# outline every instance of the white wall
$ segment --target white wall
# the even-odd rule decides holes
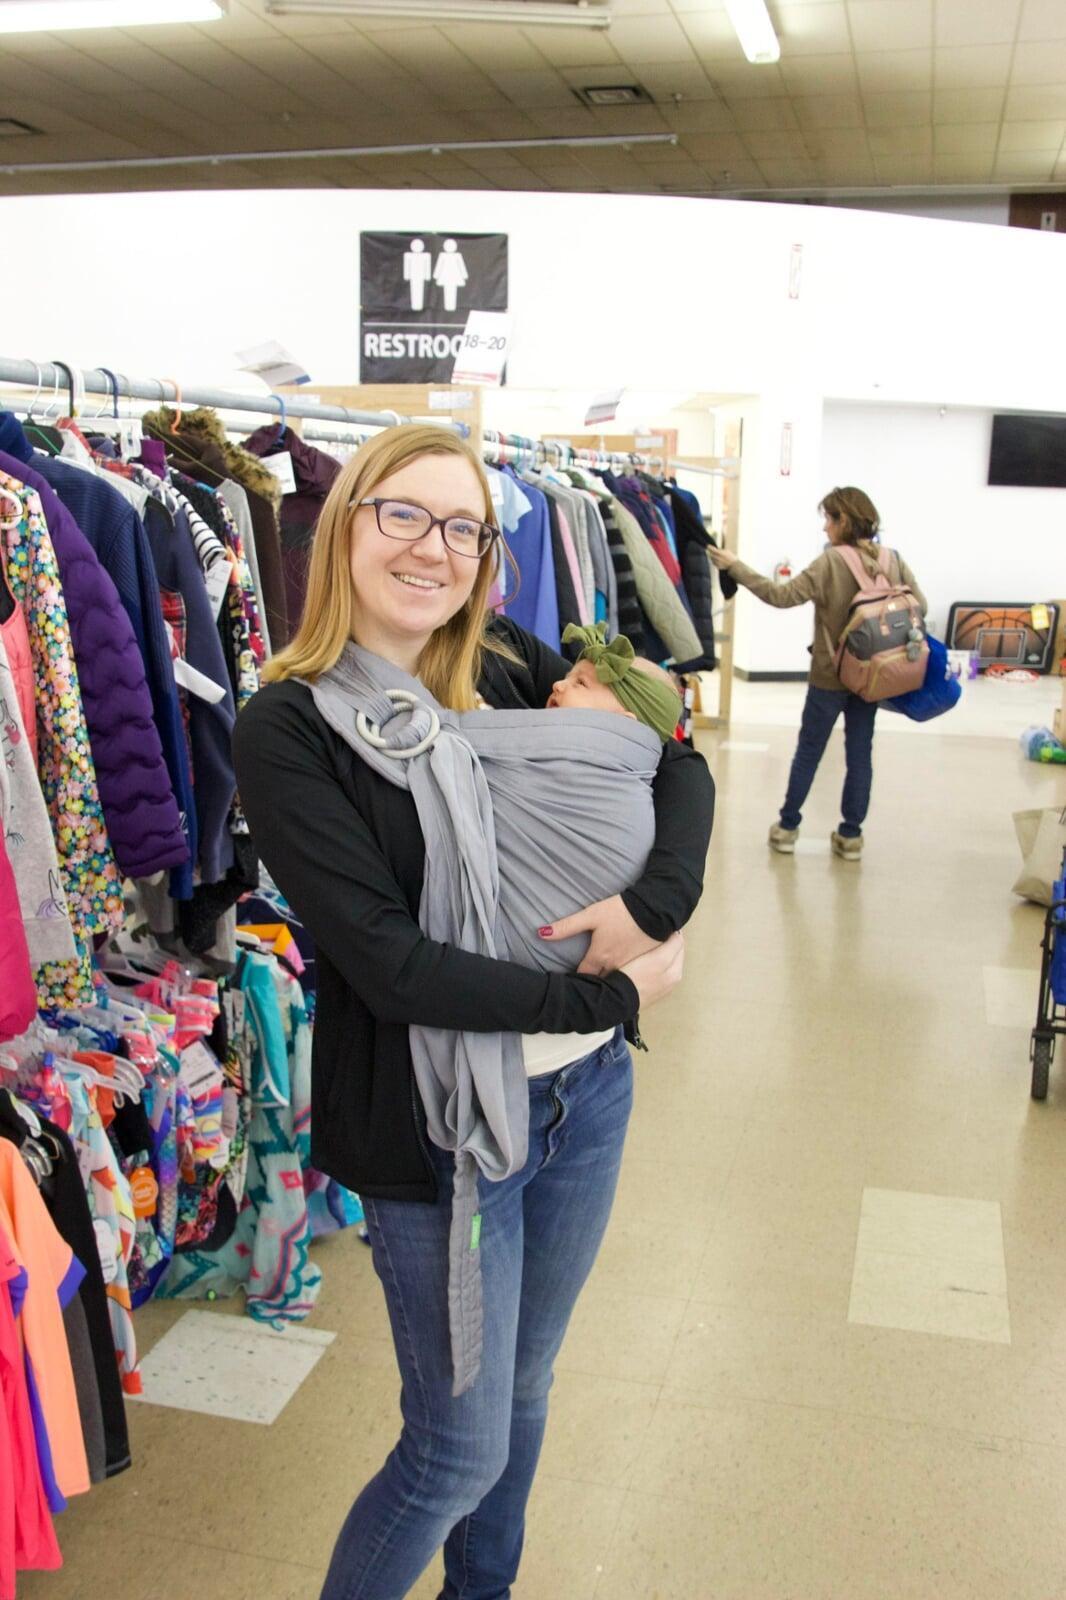
[[[288,344],[320,384],[353,381],[358,373],[358,236],[361,229],[502,230],[510,235],[510,289],[518,334],[508,374],[515,387],[591,394],[623,382],[632,391],[757,395],[760,406],[742,504],[742,553],[765,571],[785,552],[799,560],[824,483],[822,400],[1055,410],[1063,408],[1066,320],[1060,315],[1066,236],[844,209],[671,198],[459,192],[271,192],[0,198],[6,304],[18,308],[0,335],[0,353],[234,387],[251,383],[235,369],[234,350],[272,337]],[[760,610],[743,621],[740,665],[756,671],[795,666],[805,620],[773,617]],[[778,469],[781,426],[793,427],[793,461],[787,478]],[[800,294],[789,298],[789,266],[794,245],[803,245]]]
[[[948,408],[942,417],[934,408],[829,404],[825,411],[822,447],[822,476],[826,488],[845,483],[859,485],[871,495],[882,516],[885,543],[902,550],[928,597],[935,631],[943,629],[951,603],[958,600],[1038,601],[1066,596],[1066,490],[987,486],[991,412]]]

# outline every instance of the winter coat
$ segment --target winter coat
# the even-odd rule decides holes
[[[712,568],[706,551],[713,543],[701,520],[681,496],[671,493],[669,499],[675,526],[683,582],[705,657],[705,670],[713,668],[716,663],[715,636],[713,614]]]
[[[285,582],[287,612],[291,632],[298,626],[305,600],[309,567],[316,524],[330,489],[341,470],[340,463],[327,453],[309,445],[287,426],[280,435],[275,425],[265,425],[244,441],[244,449],[259,459],[286,451],[290,454],[297,488],[295,492],[282,495],[279,514],[282,563]]]
[[[72,516],[45,481],[34,469],[0,454],[0,468],[38,492],[54,550],[66,603],[73,649],[107,831],[118,866],[125,877],[147,877],[189,858],[153,712],[141,654],[116,588]]]
[[[168,457],[174,465],[212,487],[220,487],[225,479],[236,480],[245,490],[253,531],[253,538],[264,601],[263,622],[274,650],[282,649],[289,641],[290,631],[280,539],[278,510],[281,497],[279,481],[255,456],[231,443],[220,419],[209,407],[183,413],[179,431],[173,431],[177,414],[165,406],[143,417],[144,430],[165,445]]]
[[[660,638],[668,653],[675,661],[685,663],[698,659],[702,654],[702,647],[691,618],[685,610],[674,587],[636,518],[617,499],[613,504],[614,516],[634,570],[641,605],[651,627]]]

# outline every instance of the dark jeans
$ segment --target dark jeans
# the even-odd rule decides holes
[[[842,821],[837,832],[843,837],[859,838],[869,807],[872,783],[872,744],[877,707],[844,690],[826,690],[812,686],[808,688],[797,747],[791,769],[788,788],[780,818],[780,825],[789,830],[800,828],[802,810],[833,729],[842,712],[845,726],[846,776],[842,799]]]
[[[445,1573],[442,1600],[509,1600],[522,1552],[526,1507],[545,1431],[553,1364],[581,1289],[595,1260],[613,1201],[632,1100],[632,1063],[621,1030],[605,1047],[565,1068],[530,1080],[530,1151],[524,1170],[495,1185],[479,1180],[482,1204],[483,1348],[481,1372],[472,1389],[453,1399],[448,1316],[448,1244],[454,1159],[432,1150],[441,1188],[437,1204],[364,1200],[376,1269],[384,1287],[402,1379],[403,1434],[384,1466],[358,1497],[338,1538],[321,1600],[402,1600],[443,1545]]]

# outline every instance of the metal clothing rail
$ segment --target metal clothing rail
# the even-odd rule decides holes
[[[722,458],[714,465],[695,465],[679,460],[672,459],[666,464],[675,471],[679,470],[703,475],[723,477],[736,477],[740,462],[732,458]]]
[[[564,441],[547,441],[485,429],[483,433],[484,457],[491,464],[506,462],[536,465],[544,464],[618,468],[625,474],[637,466],[662,470],[662,458],[633,453],[610,452],[573,446]]]
[[[0,356],[0,383],[13,383],[35,389],[34,403],[41,396],[45,401],[66,391],[70,397],[73,411],[75,396],[85,393],[103,397],[117,408],[120,399],[140,399],[160,404],[168,402],[180,408],[197,406],[267,415],[282,420],[287,416],[383,428],[400,424],[409,419],[394,411],[378,412],[356,410],[273,394],[259,395],[195,386],[186,389],[169,378],[132,379],[104,368],[78,369],[63,363],[47,362],[42,364]],[[466,424],[453,421],[440,422],[441,427],[465,437],[469,431]]]

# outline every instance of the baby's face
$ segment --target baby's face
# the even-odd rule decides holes
[[[549,708],[578,709],[612,712],[628,716],[633,715],[626,711],[610,688],[599,681],[592,663],[588,661],[578,662],[568,675],[555,683],[547,704]]]

